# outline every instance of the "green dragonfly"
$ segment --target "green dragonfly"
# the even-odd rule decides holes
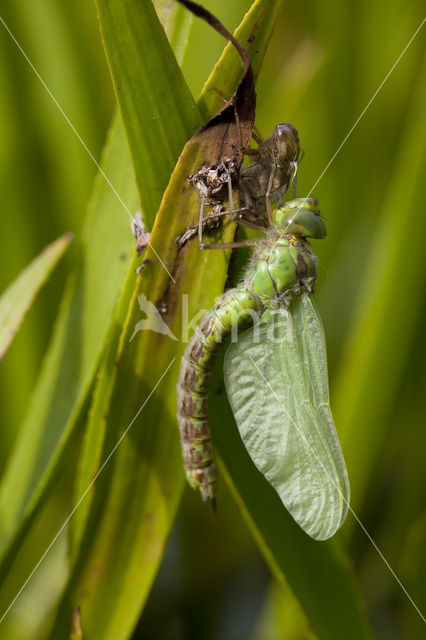
[[[185,470],[189,484],[200,492],[203,500],[215,501],[217,475],[208,419],[208,398],[211,370],[223,340],[232,334],[233,338],[225,357],[224,369],[226,390],[242,440],[255,465],[273,487],[290,513],[307,534],[319,541],[331,537],[342,524],[348,511],[349,484],[345,465],[329,404],[327,365],[324,334],[320,318],[311,297],[316,283],[316,258],[306,238],[323,239],[326,234],[325,225],[317,210],[317,202],[311,198],[298,198],[278,206],[272,213],[272,221],[264,239],[253,241],[253,254],[241,284],[223,294],[213,308],[204,315],[183,356],[177,389],[178,401],[178,417]],[[235,333],[245,330],[235,341]]]

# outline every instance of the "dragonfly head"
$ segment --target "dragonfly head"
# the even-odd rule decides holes
[[[294,126],[289,123],[280,123],[276,125],[273,135],[275,139],[275,144],[278,155],[278,165],[284,161],[292,162],[297,161],[300,151],[300,145],[298,133]]]
[[[297,236],[321,239],[326,238],[326,229],[325,224],[318,211],[318,201],[313,198],[297,198],[282,204],[273,212],[274,220],[286,233]]]

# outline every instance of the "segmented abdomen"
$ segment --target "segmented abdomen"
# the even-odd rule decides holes
[[[259,308],[259,301],[242,285],[225,293],[214,307],[205,314],[189,342],[182,359],[177,390],[178,409],[177,414],[181,440],[183,458],[187,480],[192,487],[200,490],[203,500],[214,500],[217,476],[208,420],[208,397],[211,372],[215,359],[224,339],[228,336],[233,326],[242,329],[248,327],[253,323],[254,312]]]

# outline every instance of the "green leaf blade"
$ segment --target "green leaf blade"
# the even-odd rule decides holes
[[[72,238],[72,234],[66,234],[55,241],[44,249],[19,275],[0,297],[0,360],[3,358],[20,326],[39,291],[48,279],[54,269],[68,248]]]
[[[410,351],[417,352],[419,339],[417,322],[421,322],[425,291],[423,241],[425,230],[425,217],[419,203],[423,198],[426,161],[426,141],[423,109],[424,101],[424,86],[416,81],[400,144],[395,153],[395,166],[385,195],[373,249],[366,262],[366,269],[351,330],[348,336],[336,382],[336,415],[342,427],[342,443],[347,454],[349,473],[352,480],[353,508],[358,511],[369,492],[380,459],[393,426],[395,405],[399,383],[404,379],[404,372]],[[419,66],[418,78],[425,76],[426,62],[425,56]],[[404,229],[416,230],[410,236],[408,251]]]
[[[1,532],[0,547],[3,557],[0,566],[0,574],[4,575],[10,566],[31,521],[50,488],[75,428],[76,422],[92,384],[111,326],[116,305],[126,277],[133,270],[134,242],[129,226],[129,214],[137,210],[139,201],[123,123],[117,115],[113,122],[101,163],[101,170],[96,179],[84,229],[79,243],[74,272],[66,289],[51,342],[18,439],[7,466],[0,487],[0,512]],[[155,177],[149,170],[157,153],[161,163],[163,148],[157,144],[143,157],[145,162],[144,189],[152,192],[146,200],[154,206],[166,186],[169,176],[166,171]],[[149,109],[156,106],[148,103],[145,112],[151,135],[161,136],[164,126]],[[137,3],[141,11],[158,24],[158,18],[149,3]],[[169,46],[160,39],[159,46],[163,55],[175,64],[174,56]],[[148,215],[154,216],[155,209],[147,209]],[[179,107],[175,105],[179,116]]]
[[[161,201],[161,196],[173,170],[178,156],[187,140],[202,124],[201,116],[185,81],[151,1],[136,3],[131,0],[112,3],[106,0],[97,0],[97,4],[105,49],[118,102],[126,131],[147,227],[151,228],[155,214]]]
[[[23,535],[53,477],[54,472],[72,433],[77,418],[93,380],[128,264],[123,258],[131,253],[132,241],[126,212],[108,184],[99,175],[89,207],[89,214],[83,237],[77,241],[75,272],[69,279],[55,325],[51,342],[18,439],[7,466],[0,487],[0,520],[2,524],[1,549],[6,554],[2,571],[6,569],[16,552],[7,553],[7,548]],[[115,179],[115,187],[127,203],[136,207],[137,200],[127,148],[122,143],[123,130],[120,122],[116,121],[105,150],[102,165],[104,172]]]

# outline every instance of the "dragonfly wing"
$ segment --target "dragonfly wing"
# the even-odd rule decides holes
[[[225,381],[228,395],[242,439],[254,463],[278,493],[283,503],[296,521],[311,537],[321,540],[332,536],[344,521],[348,510],[349,488],[346,469],[329,405],[326,355],[323,329],[318,313],[308,295],[303,295],[294,301],[290,310],[283,309],[269,313],[268,319],[239,336],[238,342],[231,344],[225,358]]]

